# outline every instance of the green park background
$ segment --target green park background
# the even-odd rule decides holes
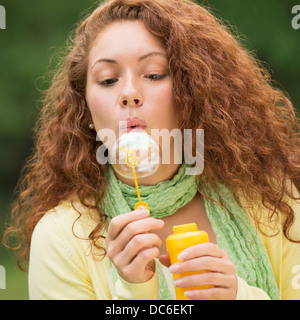
[[[27,0],[0,0],[0,4],[6,8],[6,30],[0,30],[0,152],[0,239],[9,220],[10,207],[12,202],[16,197],[14,191],[21,169],[32,150],[32,130],[40,108],[41,90],[46,88],[45,75],[55,65],[55,59],[50,63],[51,57],[64,45],[68,35],[76,26],[78,21],[87,13],[92,11],[100,2],[93,0],[41,0],[37,1]],[[296,4],[300,5],[300,0],[208,0],[199,2],[209,6],[217,16],[236,28],[236,31],[243,35],[242,39],[247,48],[255,53],[268,69],[280,88],[288,94],[295,107],[300,110],[300,29],[296,30],[292,28],[291,22],[294,16],[291,11]],[[28,293],[27,274],[18,270],[12,253],[0,243],[0,265],[6,269],[6,289],[0,289],[0,300],[28,300]]]

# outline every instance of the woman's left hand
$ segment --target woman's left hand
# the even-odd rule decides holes
[[[205,270],[207,272],[181,277],[175,280],[175,286],[180,287],[193,287],[207,285],[212,285],[212,288],[190,290],[185,293],[187,297],[193,300],[211,299],[222,300],[233,300],[236,298],[238,283],[234,265],[230,260],[227,252],[216,245],[212,243],[204,243],[198,245],[192,246],[184,250],[178,255],[178,259],[183,261],[174,264],[170,267],[170,271],[175,274],[188,272]]]

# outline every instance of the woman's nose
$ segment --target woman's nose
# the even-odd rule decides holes
[[[129,84],[128,82],[122,93],[120,99],[120,103],[121,107],[138,107],[142,105],[143,103],[143,97],[141,93],[135,85],[131,82]]]
[[[141,104],[141,100],[139,99],[133,99],[132,102],[130,98],[123,98],[121,102],[122,106],[128,106],[126,105],[135,106],[140,106]]]

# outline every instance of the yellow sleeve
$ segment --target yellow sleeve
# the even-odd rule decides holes
[[[242,206],[248,213],[251,220],[251,210],[252,210],[258,210],[260,218],[265,219],[264,224],[264,233],[273,234],[275,229],[276,235],[272,236],[268,236],[258,230],[260,236],[268,254],[279,290],[279,296],[281,300],[300,300],[300,243],[294,243],[290,241],[284,236],[282,228],[282,221],[279,226],[277,220],[270,222],[268,219],[269,214],[268,209],[262,206],[260,198],[259,197],[255,209],[249,209],[241,196]],[[294,210],[295,218],[290,233],[291,239],[300,240],[300,200],[295,201],[289,198],[285,199]],[[243,281],[239,281],[238,299],[260,299],[260,293],[256,294],[258,288],[251,287]],[[299,193],[294,185],[290,184],[294,196],[299,197]]]
[[[31,243],[31,247],[29,267],[29,296],[31,300],[92,300],[96,299],[95,292],[91,280],[88,275],[87,266],[82,258],[66,240],[64,236],[53,220],[50,215],[41,220],[35,228]]]
[[[159,300],[159,284],[157,267],[155,273],[150,280],[144,283],[130,283],[119,277],[116,283],[117,298],[121,300]]]
[[[285,300],[300,300],[300,243],[295,243],[290,241],[284,236],[282,236],[282,262],[281,285],[281,298]],[[300,240],[300,200],[295,201],[291,201],[289,205],[293,208],[295,215],[295,219],[293,224],[290,230],[290,234],[291,238],[296,240]],[[299,194],[296,188],[293,185],[293,194],[299,197]]]
[[[252,286],[248,285],[246,281],[241,278],[237,277],[238,279],[238,288],[237,293],[236,300],[270,300],[270,298],[265,291],[257,287]]]
[[[86,219],[82,216],[74,225],[75,220],[78,216],[77,212],[73,210],[71,206],[64,205],[60,205],[46,214],[39,222],[35,228],[32,236],[29,266],[29,295],[31,300],[105,300],[118,299],[123,300],[154,299],[158,299],[158,276],[156,271],[154,275],[148,282],[135,284],[126,282],[125,280],[119,278],[115,283],[113,279],[111,269],[106,267],[110,265],[107,257],[100,261],[94,258],[90,251],[90,244],[89,240],[85,240],[93,227],[90,219]]]

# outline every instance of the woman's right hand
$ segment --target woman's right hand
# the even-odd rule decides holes
[[[113,263],[121,277],[128,282],[135,283],[141,283],[150,280],[154,273],[154,258],[159,256],[159,250],[158,248],[162,243],[161,239],[151,231],[160,230],[164,224],[163,220],[148,217],[148,211],[143,209],[139,209],[131,212],[114,217],[111,221],[108,228],[108,233],[106,238],[107,250],[107,254],[109,258]]]

